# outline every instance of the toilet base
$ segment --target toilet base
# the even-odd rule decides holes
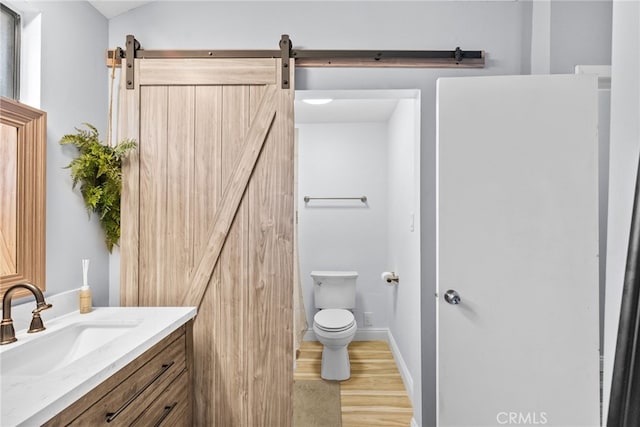
[[[347,346],[331,347],[324,345],[322,353],[321,377],[326,380],[333,380],[342,381],[350,378],[350,364]]]

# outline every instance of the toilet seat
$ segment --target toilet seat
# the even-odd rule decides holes
[[[323,346],[321,368],[321,375],[322,379],[343,381],[350,378],[350,364],[348,350],[348,346],[355,337],[357,329],[357,324],[354,318],[353,313],[345,309],[324,309],[315,314],[313,324],[313,331],[316,338]]]
[[[342,332],[352,327],[356,321],[353,315],[350,311],[343,309],[325,309],[319,311],[314,317],[314,324],[319,329],[328,332]]]

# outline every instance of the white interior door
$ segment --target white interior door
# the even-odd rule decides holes
[[[599,426],[598,278],[597,81],[595,75],[510,76],[439,79],[438,86],[438,250],[438,426],[535,425],[564,426]],[[447,303],[444,296],[449,289],[458,292],[460,304]]]

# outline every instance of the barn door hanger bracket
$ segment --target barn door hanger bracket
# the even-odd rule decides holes
[[[137,56],[137,52],[140,48],[140,44],[133,35],[127,35],[126,40],[126,81],[126,85],[127,89],[134,89],[135,85],[135,72],[134,61]]]
[[[283,34],[280,41],[281,57],[281,72],[282,76],[281,89],[290,89],[290,72],[291,74],[290,65],[290,60],[292,48],[292,44],[290,39],[287,34]]]

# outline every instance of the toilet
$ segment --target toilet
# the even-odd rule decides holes
[[[321,375],[322,379],[343,381],[350,378],[350,365],[347,347],[354,337],[357,329],[357,325],[352,311],[355,307],[357,271],[312,271],[310,275],[313,280],[315,303],[315,307],[321,310],[314,315],[313,330],[318,341],[323,344]]]

